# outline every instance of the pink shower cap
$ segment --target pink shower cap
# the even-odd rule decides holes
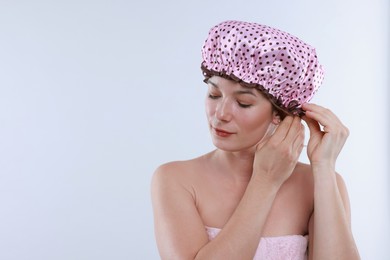
[[[206,79],[215,75],[234,80],[244,85],[257,88],[264,92],[276,106],[288,113],[298,115],[303,115],[302,104],[310,101],[322,82],[324,74],[322,66],[318,62],[316,52],[314,48],[296,37],[290,34],[268,26],[259,24],[239,21],[226,21],[212,27],[202,49],[202,60],[201,68]]]

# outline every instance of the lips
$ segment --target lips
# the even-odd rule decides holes
[[[213,128],[216,134],[217,135],[221,137],[227,137],[233,134],[234,134],[234,133],[226,131],[226,130],[215,128]]]

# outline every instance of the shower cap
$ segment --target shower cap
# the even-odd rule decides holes
[[[322,66],[318,62],[316,52],[314,48],[296,37],[286,32],[261,24],[238,21],[225,21],[210,29],[208,36],[202,48],[202,59],[201,68],[206,79],[215,75],[234,80],[244,85],[257,88],[264,92],[275,106],[289,114],[304,115],[301,105],[311,100],[323,81],[324,73]]]

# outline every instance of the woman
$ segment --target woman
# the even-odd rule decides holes
[[[168,163],[161,166],[155,172],[152,183],[152,196],[155,219],[155,232],[160,255],[164,259],[307,259],[360,259],[351,231],[350,207],[346,188],[341,176],[335,172],[336,159],[348,136],[348,130],[331,111],[320,106],[308,103],[322,82],[323,72],[313,48],[292,35],[267,26],[237,21],[227,21],[217,25],[211,29],[202,50],[203,59],[202,68],[208,88],[208,94],[205,105],[211,134],[216,150],[192,160]],[[302,120],[309,126],[310,136],[307,150],[310,166],[297,161],[305,142]]]

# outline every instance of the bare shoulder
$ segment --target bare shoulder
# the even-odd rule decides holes
[[[153,180],[157,179],[158,180],[168,180],[174,178],[181,172],[186,169],[186,161],[173,161],[171,162],[165,163],[159,166],[155,171],[153,175]]]
[[[194,168],[195,168],[199,165],[199,161],[200,161],[202,157],[198,157],[193,159],[180,161],[174,161],[166,163],[163,164],[158,167],[157,168],[154,173],[154,176],[158,177],[171,178],[179,177],[181,175],[187,175],[193,172],[194,172]]]
[[[174,175],[184,171],[185,172],[196,164],[195,161],[199,159],[197,158],[194,159],[181,161],[174,161],[165,163],[161,165],[156,169],[155,174],[169,174]]]
[[[191,182],[193,182],[196,177],[196,173],[200,171],[198,169],[201,164],[202,156],[193,159],[181,161],[174,161],[162,164],[156,169],[153,175],[152,182],[152,190],[157,186],[168,186],[179,185],[183,187],[190,186]]]
[[[290,178],[292,180],[288,180],[293,188],[292,188],[295,192],[296,195],[307,202],[307,205],[313,206],[314,192],[314,179],[313,177],[311,165],[305,163],[299,162],[298,162]]]
[[[311,165],[306,163],[298,162],[294,171],[292,175],[293,179],[308,187],[314,188],[314,179],[312,171]],[[337,171],[335,174],[338,187],[339,188],[342,193],[344,189],[345,190],[346,190],[346,186],[343,177]]]
[[[309,164],[298,162],[293,174],[296,178],[298,177],[307,182],[309,183],[307,184],[311,183],[311,185],[314,185],[314,180],[311,165]],[[339,189],[342,190],[346,189],[346,185],[342,176],[342,175],[337,172],[335,174],[337,184]]]
[[[292,175],[292,177],[305,187],[307,187],[305,188],[311,187],[314,185],[313,181],[313,177],[312,172],[311,165],[305,163],[299,162],[298,162],[296,166]]]

